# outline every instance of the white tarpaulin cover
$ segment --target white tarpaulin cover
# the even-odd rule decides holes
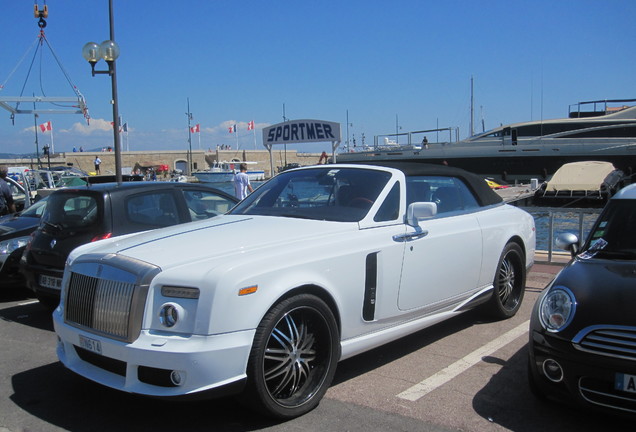
[[[568,163],[559,168],[552,178],[547,184],[546,191],[558,192],[561,191],[598,191],[600,187],[609,174],[613,172],[615,168],[612,163],[608,162],[592,161],[580,162]]]

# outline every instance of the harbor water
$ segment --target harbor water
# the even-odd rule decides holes
[[[520,207],[529,212],[534,217],[537,236],[536,245],[536,249],[545,251],[550,250],[550,242],[552,251],[559,251],[554,242],[558,235],[564,233],[571,233],[576,234],[579,238],[585,240],[602,209],[600,208],[577,208],[529,207]]]
[[[536,227],[537,237],[536,249],[545,251],[549,250],[551,240],[553,252],[558,250],[553,242],[560,233],[573,233],[577,235],[582,239],[586,238],[601,210],[600,208],[572,208],[538,207],[526,206],[521,208],[529,212],[534,218]],[[231,194],[234,194],[233,182],[225,182],[223,183],[210,183],[210,185]],[[255,189],[265,182],[250,182]]]

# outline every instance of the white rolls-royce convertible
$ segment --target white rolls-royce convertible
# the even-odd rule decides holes
[[[156,397],[238,394],[252,408],[275,418],[293,418],[315,408],[331,383],[338,362],[476,307],[497,320],[511,317],[518,311],[524,295],[526,274],[534,260],[535,228],[533,218],[521,209],[503,203],[481,177],[445,166],[389,162],[381,164],[341,164],[312,166],[286,171],[269,180],[225,215],[168,228],[104,240],[79,247],[69,255],[63,278],[61,303],[54,313],[54,325],[59,339],[57,354],[64,365],[75,373],[114,389]]]

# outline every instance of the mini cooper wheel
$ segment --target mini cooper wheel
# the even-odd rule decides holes
[[[524,296],[526,275],[525,272],[525,264],[521,247],[515,243],[508,243],[504,249],[499,260],[496,274],[493,282],[494,288],[493,295],[488,304],[490,314],[497,319],[504,319],[509,318],[515,315],[520,307]]]
[[[265,316],[257,329],[247,367],[248,381],[246,392],[247,401],[255,408],[269,416],[284,419],[300,416],[316,407],[325,393],[333,378],[340,353],[339,333],[336,321],[329,307],[320,299],[312,295],[302,294],[283,301],[273,307]]]

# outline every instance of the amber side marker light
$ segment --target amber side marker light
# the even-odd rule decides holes
[[[252,286],[239,289],[238,294],[240,296],[248,295],[251,294],[255,293],[258,289],[258,286],[256,285]]]

